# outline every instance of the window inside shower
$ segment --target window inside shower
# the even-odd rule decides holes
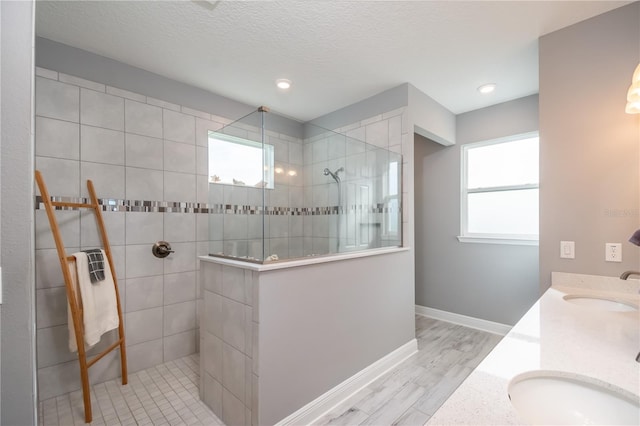
[[[242,138],[228,135],[221,135],[210,131],[208,145],[209,183],[227,184],[274,189],[274,146]]]

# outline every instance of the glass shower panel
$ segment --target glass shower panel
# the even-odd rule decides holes
[[[264,191],[274,187],[274,146],[265,145],[263,135],[264,111],[256,111],[214,132],[209,132],[209,196],[210,254],[234,257],[260,262],[264,260]]]
[[[259,110],[215,132],[210,132],[210,181],[209,188],[210,254],[219,255],[259,262],[281,260],[401,245],[402,156],[339,133],[306,123],[300,123],[263,110]]]

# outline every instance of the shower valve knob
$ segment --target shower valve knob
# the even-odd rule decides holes
[[[171,249],[171,245],[168,242],[164,241],[157,241],[152,247],[152,251],[153,255],[159,258],[163,258],[168,257],[170,253],[174,253],[174,250]]]

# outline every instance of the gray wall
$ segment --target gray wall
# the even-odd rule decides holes
[[[376,361],[414,339],[415,329],[413,283],[411,279],[413,259],[409,251],[380,255],[294,268],[262,272],[259,279],[259,396],[260,424],[273,424],[282,419]]]
[[[3,293],[1,347],[1,403],[2,409],[0,423],[4,425],[24,425],[35,424],[35,354],[33,256],[33,195],[32,87],[33,77],[33,2],[0,2],[1,17],[1,123],[1,194],[2,219],[0,232]]]
[[[415,143],[416,304],[423,306],[506,324],[514,324],[535,301],[538,296],[538,248],[534,246],[503,245],[459,242],[455,237],[460,234],[460,172],[461,149],[464,144],[534,131],[538,129],[538,100],[536,95],[459,115],[456,124],[457,142],[455,146],[446,147],[417,135]]]
[[[640,116],[624,114],[626,95],[633,71],[640,61],[640,2],[629,5],[547,35],[540,39],[540,135],[541,139],[540,246],[540,284],[543,289],[550,285],[550,272],[557,271],[612,276],[618,276],[623,270],[640,268],[640,250],[626,241],[640,225]],[[622,263],[605,263],[604,250],[606,242],[622,243]],[[573,261],[559,258],[560,240],[576,241],[576,257]]]

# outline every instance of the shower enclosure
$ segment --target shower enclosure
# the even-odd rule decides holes
[[[401,194],[401,155],[308,123],[300,123],[262,108],[216,131],[209,131],[209,253],[213,256],[222,256],[256,262],[283,260],[387,247],[400,246],[402,233]]]

